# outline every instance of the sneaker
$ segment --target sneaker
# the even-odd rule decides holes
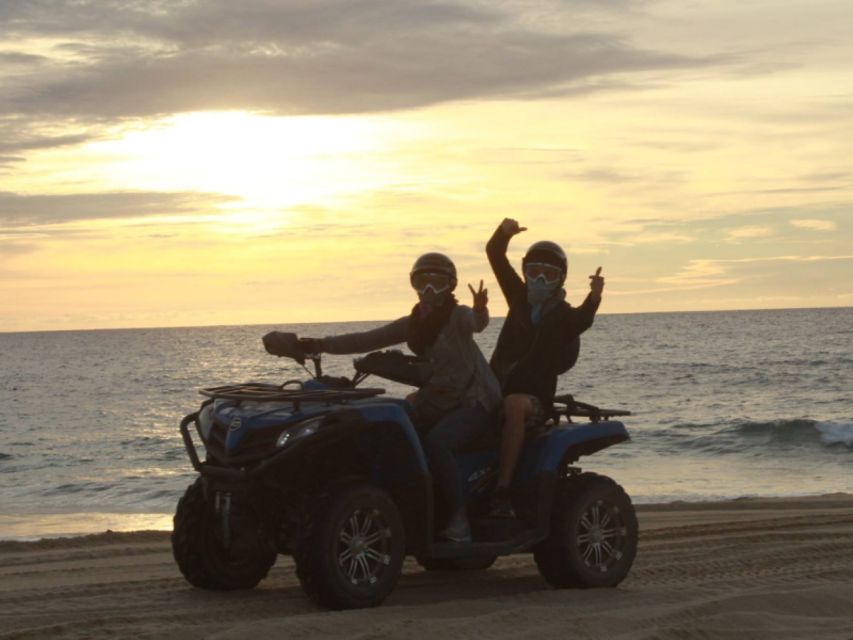
[[[515,519],[517,517],[512,505],[508,488],[497,487],[492,495],[490,502],[490,507],[489,518]]]
[[[472,542],[472,537],[470,527],[467,519],[463,521],[451,522],[445,529],[440,532],[439,537],[446,540],[457,543],[468,543]]]

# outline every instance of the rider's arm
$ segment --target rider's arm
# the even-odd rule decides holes
[[[488,326],[490,318],[489,316],[488,307],[479,308],[474,308],[471,313],[472,317],[472,327],[474,332],[478,333],[483,331]]]
[[[486,244],[486,251],[489,262],[508,304],[512,304],[524,290],[525,286],[521,278],[510,265],[506,255],[511,236],[504,232],[500,225]]]
[[[478,307],[470,308],[464,305],[458,305],[454,313],[454,319],[458,324],[463,334],[469,335],[483,331],[489,325],[489,313],[487,307],[477,308]]]
[[[407,338],[407,330],[410,316],[405,316],[388,324],[368,331],[321,338],[318,340],[321,352],[335,354],[348,354],[363,353],[384,348],[405,342]]]
[[[593,292],[590,292],[580,307],[571,309],[571,313],[567,316],[568,320],[566,330],[579,335],[591,327],[595,316],[601,302],[601,297]]]

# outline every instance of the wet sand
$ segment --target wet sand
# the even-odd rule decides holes
[[[184,581],[172,559],[168,533],[158,531],[114,533],[30,542],[0,542],[0,638],[230,638],[478,638],[663,639],[706,638],[778,640],[809,639],[853,640],[853,495],[835,495],[810,498],[748,499],[714,503],[645,505],[638,508],[641,531],[640,551],[629,577],[615,590],[553,590],[540,578],[530,555],[502,558],[489,571],[456,573],[427,572],[408,559],[396,590],[380,609],[332,612],[317,609],[299,588],[290,559],[283,556],[257,590],[217,594],[194,589]]]

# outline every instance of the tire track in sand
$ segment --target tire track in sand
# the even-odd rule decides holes
[[[290,559],[281,557],[267,579],[254,591],[222,593],[193,589],[183,580],[172,560],[167,536],[113,538],[105,545],[95,536],[85,544],[16,543],[0,545],[0,639],[123,637],[150,638],[228,638],[324,635],[330,637],[431,637],[444,631],[457,638],[565,635],[569,628],[573,638],[616,638],[620,639],[701,637],[790,639],[802,637],[849,640],[853,633],[853,509],[741,521],[675,526],[642,532],[638,556],[629,578],[617,590],[555,591],[544,585],[529,555],[500,559],[490,571],[455,574],[425,572],[409,559],[396,591],[380,609],[337,613],[318,610],[300,591]],[[430,619],[429,632],[418,620]],[[774,636],[761,635],[774,628]]]

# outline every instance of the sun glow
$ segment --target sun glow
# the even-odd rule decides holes
[[[264,222],[263,213],[302,204],[327,205],[344,196],[380,188],[394,181],[393,165],[388,159],[393,143],[402,133],[402,125],[371,117],[274,117],[241,112],[204,112],[180,115],[147,125],[144,129],[128,130],[117,139],[89,144],[86,152],[100,167],[100,178],[108,185],[148,190],[208,192],[238,197],[240,201],[227,207],[229,220]]]

